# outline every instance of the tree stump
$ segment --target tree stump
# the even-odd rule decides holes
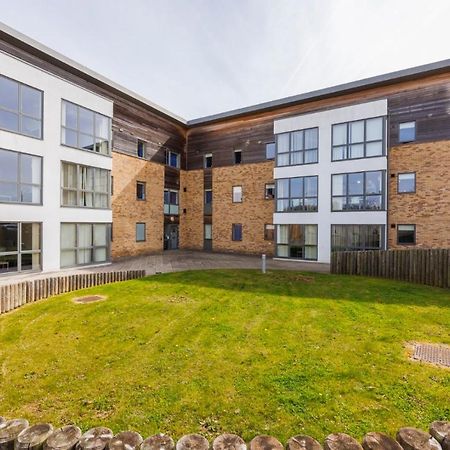
[[[23,419],[15,419],[7,421],[0,424],[0,450],[14,450],[14,442],[17,437],[20,433],[22,431],[29,426],[28,420]]]
[[[392,438],[382,433],[374,432],[370,432],[365,435],[362,444],[363,450],[403,450],[399,443]]]
[[[284,450],[283,446],[275,437],[266,435],[259,435],[252,439],[249,445],[250,450]]]
[[[0,416],[0,425],[6,422],[6,418],[5,420],[4,418]]]
[[[37,424],[26,428],[17,436],[14,447],[15,450],[40,450],[43,448],[44,444],[47,439],[53,432],[53,427],[49,424],[43,423],[41,424]]]
[[[247,446],[244,440],[240,436],[233,434],[226,433],[217,437],[213,442],[212,446],[214,450],[247,450]]]
[[[117,434],[113,437],[109,443],[109,450],[137,450],[143,441],[142,437],[139,433],[132,431],[124,431],[126,432],[121,432]]]
[[[175,444],[173,440],[170,436],[163,434],[157,434],[152,436],[151,436],[144,440],[141,445],[141,450],[175,450]]]
[[[176,445],[176,450],[208,450],[209,446],[208,440],[204,437],[198,434],[190,434],[186,435],[179,439]]]
[[[430,426],[430,434],[440,443],[442,443],[446,437],[450,437],[450,422],[446,421],[434,421]]]
[[[310,436],[302,435],[296,435],[298,436],[291,437],[288,441],[286,445],[286,450],[322,450],[321,444]]]
[[[442,450],[450,450],[450,435],[447,435],[444,439],[441,445],[442,446]]]
[[[325,439],[324,446],[324,450],[363,450],[361,445],[352,437],[344,433],[337,433],[335,434],[331,434]]]
[[[414,428],[407,427],[405,428],[401,428],[398,432],[396,438],[404,450],[441,450],[441,447],[437,440],[428,433],[418,429]]]
[[[44,446],[44,450],[74,450],[81,437],[82,433],[79,427],[73,425],[69,425],[57,429],[50,435],[46,442]]]
[[[113,432],[109,428],[101,427],[97,427],[89,430],[82,435],[76,449],[87,450],[104,450],[108,445],[113,436]]]

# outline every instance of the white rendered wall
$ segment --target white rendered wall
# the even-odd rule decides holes
[[[30,221],[42,223],[42,257],[43,271],[60,270],[60,222],[112,223],[112,210],[60,207],[60,170],[61,160],[112,170],[112,157],[61,146],[61,100],[65,99],[110,117],[113,117],[113,102],[93,93],[1,52],[0,53],[0,74],[29,85],[43,91],[43,139],[41,140],[10,132],[0,130],[0,148],[36,155],[43,157],[43,182],[42,205],[25,205],[0,203],[0,221]]]
[[[331,174],[387,169],[387,156],[332,162],[331,139],[332,124],[387,115],[387,99],[376,101],[309,114],[286,118],[274,121],[274,133],[276,134],[315,127],[319,127],[319,162],[314,164],[280,167],[274,169],[274,179],[314,175],[318,175],[318,212],[302,213],[294,212],[274,213],[274,224],[318,224],[318,262],[330,263],[331,245],[331,224],[378,224],[387,225],[387,211],[359,211],[331,212]],[[385,198],[387,193],[385,185]]]

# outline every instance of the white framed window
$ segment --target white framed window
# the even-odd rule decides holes
[[[399,123],[398,136],[398,141],[401,143],[405,143],[414,141],[416,138],[416,122],[414,121],[409,121],[411,122],[407,122]]]
[[[212,160],[213,156],[212,153],[209,153],[204,155],[204,168],[211,168],[212,166],[213,161]]]
[[[233,203],[242,203],[243,199],[243,195],[242,186],[233,186],[232,189],[232,199]]]
[[[178,169],[180,168],[180,154],[169,150],[166,150],[166,164],[167,166],[172,167]]]
[[[146,224],[144,223],[136,223],[136,242],[142,242],[146,241]]]
[[[399,173],[398,176],[398,193],[402,194],[403,193],[415,193],[416,189],[416,174],[413,172],[409,173]]]

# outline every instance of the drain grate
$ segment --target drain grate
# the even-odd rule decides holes
[[[450,367],[450,346],[434,344],[414,343],[413,346],[413,350],[412,359],[419,361],[427,362],[433,364],[446,367]]]
[[[72,300],[76,303],[80,303],[82,304],[95,302],[103,300],[107,297],[104,296],[96,295],[89,295],[91,296],[87,296],[79,297]]]

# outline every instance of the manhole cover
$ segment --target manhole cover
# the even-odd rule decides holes
[[[425,362],[445,367],[450,367],[450,346],[436,344],[412,343],[413,352],[411,358],[414,360]]]
[[[107,299],[106,298],[105,296],[97,295],[88,295],[90,296],[86,296],[75,298],[72,300],[76,303],[80,303],[83,304],[95,302],[103,300]]]

